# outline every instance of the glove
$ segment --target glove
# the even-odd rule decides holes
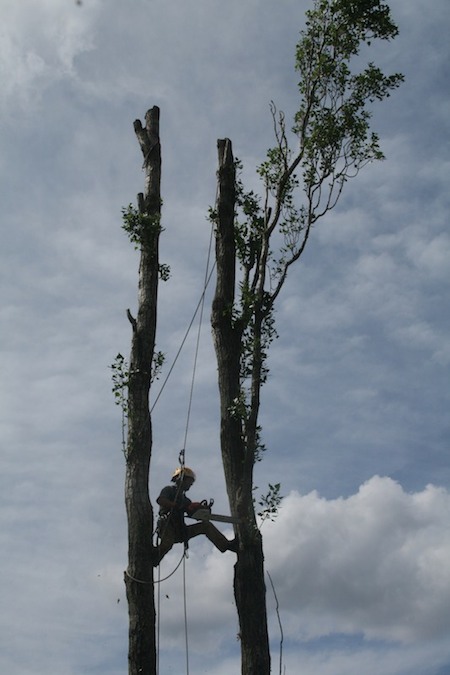
[[[204,508],[203,504],[200,502],[193,502],[188,506],[187,510],[189,514],[193,514],[194,513],[198,510]]]

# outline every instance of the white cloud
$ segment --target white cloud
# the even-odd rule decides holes
[[[446,635],[450,616],[450,572],[446,562],[450,555],[450,534],[447,526],[450,513],[450,496],[446,490],[430,485],[421,492],[408,495],[393,479],[374,476],[351,497],[328,500],[313,492],[304,496],[294,492],[285,499],[277,522],[267,524],[265,533],[267,564],[274,578],[282,609],[286,617],[286,631],[292,639],[311,639],[331,633],[363,633],[367,638],[407,642],[440,639]]]
[[[381,672],[391,675],[421,675],[428,664],[430,673],[449,657],[447,642],[450,610],[449,534],[450,493],[432,484],[417,493],[408,493],[391,478],[374,476],[347,498],[327,499],[315,492],[305,495],[293,491],[286,497],[275,522],[266,521],[262,529],[265,545],[266,568],[274,581],[284,636],[284,662],[288,671],[325,675],[377,674]],[[239,648],[234,642],[237,627],[232,592],[232,554],[219,554],[202,538],[191,541],[189,558],[186,564],[186,586],[190,651],[193,659],[215,675],[226,672],[227,650]],[[161,586],[161,636],[173,657],[182,660],[184,633],[182,575],[180,571]],[[279,632],[270,585],[267,581],[273,669],[278,664]],[[166,557],[160,576],[171,572],[179,561],[182,549],[180,545]]]

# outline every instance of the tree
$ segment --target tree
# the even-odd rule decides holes
[[[400,74],[385,76],[372,62],[361,72],[352,72],[349,61],[359,54],[361,46],[377,38],[386,40],[397,36],[397,28],[390,18],[389,7],[376,0],[316,0],[313,9],[306,13],[307,21],[296,50],[296,67],[300,75],[300,104],[291,130],[296,140],[295,148],[291,150],[284,115],[271,106],[276,142],[259,169],[264,188],[262,200],[252,191],[246,192],[239,175],[240,164],[234,160],[231,143],[228,139],[218,141],[218,199],[211,217],[216,226],[217,282],[212,311],[212,326],[218,366],[221,424],[221,449],[231,514],[238,520],[236,530],[239,542],[238,560],[235,567],[234,590],[239,623],[243,675],[268,675],[271,671],[265,600],[264,565],[262,538],[257,526],[253,496],[253,470],[263,448],[260,437],[259,414],[261,390],[267,376],[267,351],[275,336],[274,305],[286,279],[289,268],[303,254],[313,226],[336,206],[345,184],[369,162],[383,158],[376,133],[370,132],[370,113],[368,105],[389,95],[403,79]]]
[[[287,130],[284,115],[271,105],[276,143],[258,169],[263,185],[262,197],[244,189],[240,174],[241,164],[234,158],[230,139],[218,140],[218,198],[210,214],[216,229],[217,280],[211,318],[218,368],[221,424],[220,433],[222,458],[231,513],[235,517],[239,548],[234,579],[234,590],[239,620],[243,675],[270,675],[270,656],[266,610],[263,543],[257,524],[253,496],[253,469],[263,450],[259,420],[261,389],[268,375],[267,354],[275,332],[274,307],[292,264],[302,256],[313,226],[336,206],[345,183],[371,161],[383,159],[376,133],[370,132],[370,103],[386,98],[403,80],[400,74],[386,76],[371,63],[359,73],[352,70],[349,63],[376,39],[388,40],[397,36],[397,28],[391,19],[389,7],[378,0],[315,0],[296,48],[300,100],[291,131]],[[128,388],[125,497],[128,519],[129,561],[125,579],[129,609],[129,675],[156,675],[156,659],[152,532],[154,517],[147,487],[152,445],[151,421],[148,400],[154,370],[161,357],[155,353],[158,278],[163,271],[158,259],[158,245],[161,229],[159,109],[155,107],[147,112],[145,129],[138,120],[133,124],[143,155],[146,174],[145,194],[138,195],[138,208],[124,209],[124,227],[140,250],[138,318],[128,315],[133,329],[129,371],[118,380]],[[277,499],[276,491],[265,499],[270,503]],[[114,374],[120,373],[120,360]]]
[[[146,113],[146,125],[144,129],[139,119],[134,122],[134,129],[143,154],[146,177],[145,193],[138,194],[138,209],[131,206],[124,210],[124,228],[140,251],[138,308],[136,319],[127,311],[132,328],[132,339],[129,368],[126,378],[128,393],[127,409],[128,421],[128,432],[125,453],[126,464],[125,497],[128,525],[128,565],[125,578],[129,615],[129,675],[156,675],[155,609],[153,575],[153,512],[149,494],[149,471],[152,447],[152,431],[149,407],[149,394],[155,362],[155,346],[158,280],[160,272],[159,257],[159,244],[161,209],[160,185],[161,169],[161,154],[159,134],[159,109],[155,106]]]

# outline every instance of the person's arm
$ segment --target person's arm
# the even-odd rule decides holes
[[[162,490],[159,496],[156,500],[158,504],[164,511],[179,510],[183,511],[187,511],[191,501],[186,495],[178,495],[179,497],[178,501],[174,501],[173,498],[174,490],[173,492],[172,486],[168,486]]]
[[[167,510],[177,509],[181,507],[175,503],[177,502],[172,501],[163,495],[161,494],[156,500],[159,506],[160,506],[164,509]]]
[[[159,496],[156,501],[163,511],[167,512],[173,510],[179,509],[179,506],[175,500],[177,495],[177,491],[175,490],[173,486],[165,486],[161,491]]]

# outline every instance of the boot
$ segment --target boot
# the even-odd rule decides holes
[[[239,543],[237,538],[236,536],[233,540],[229,541],[228,545],[227,550],[237,553],[239,548]]]

